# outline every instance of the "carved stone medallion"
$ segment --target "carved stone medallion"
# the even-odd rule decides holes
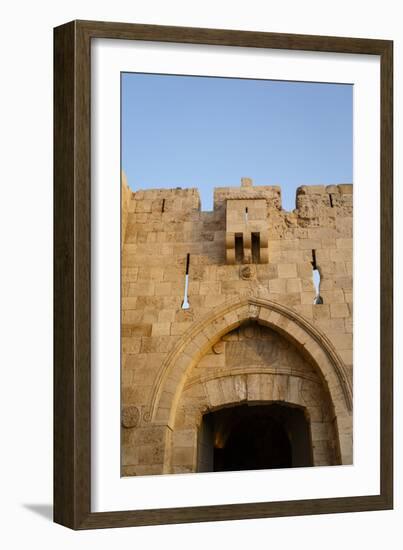
[[[212,349],[215,354],[221,354],[224,352],[224,348],[225,344],[224,342],[220,340],[220,341],[213,345]]]
[[[245,280],[249,280],[255,277],[255,267],[251,265],[245,265],[240,268],[240,275],[241,279]]]
[[[134,406],[127,406],[123,408],[122,415],[122,426],[126,428],[132,428],[137,426],[139,419],[140,414],[138,408]]]

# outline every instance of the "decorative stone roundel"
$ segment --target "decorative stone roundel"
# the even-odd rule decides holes
[[[126,428],[132,428],[137,426],[139,419],[140,414],[138,408],[134,406],[128,406],[123,408],[122,415],[122,426]]]
[[[248,265],[244,266],[243,265],[240,269],[240,275],[243,280],[249,280],[255,277],[255,270],[254,266]]]
[[[223,341],[220,341],[213,345],[212,349],[215,354],[221,354],[224,352],[224,348],[225,344]]]

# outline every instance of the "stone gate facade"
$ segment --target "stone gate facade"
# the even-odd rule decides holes
[[[239,187],[215,188],[213,212],[202,212],[197,189],[162,189],[130,191],[123,177],[122,199],[122,476],[210,471],[214,468],[214,458],[231,436],[231,428],[221,420],[212,427],[206,424],[208,413],[243,406],[276,408],[276,422],[282,422],[293,451],[292,466],[352,464],[352,234],[353,222],[352,185],[302,186],[297,190],[295,211],[282,210],[280,188],[275,186],[253,186],[251,179],[243,178]],[[302,441],[298,422],[305,422],[309,450]],[[320,279],[320,286],[314,284],[314,271]]]

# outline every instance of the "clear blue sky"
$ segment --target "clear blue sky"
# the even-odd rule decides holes
[[[241,177],[251,177],[256,185],[280,185],[282,189],[283,209],[292,210],[295,206],[295,190],[299,185],[345,183],[352,183],[352,105],[353,89],[351,85],[163,75],[122,73],[122,165],[132,189],[176,187],[197,187],[201,194],[203,210],[212,210],[213,187],[239,185]]]

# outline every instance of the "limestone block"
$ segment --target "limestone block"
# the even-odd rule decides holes
[[[290,403],[299,405],[303,404],[302,402],[301,395],[302,379],[298,377],[294,376],[288,376],[288,383],[286,400]]]
[[[191,324],[190,322],[181,322],[177,323],[175,322],[170,324],[170,334],[174,336],[178,336],[184,334],[189,328]]]
[[[315,304],[313,307],[313,317],[315,320],[322,319],[329,319],[330,315],[330,306],[327,304]]]
[[[336,238],[322,238],[321,241],[322,241],[322,245],[321,249],[324,250],[328,249],[332,249],[336,248]],[[331,230],[334,231],[335,233],[335,230]]]
[[[279,294],[286,294],[287,282],[285,279],[273,279],[269,281],[269,291],[270,293]]]
[[[163,322],[165,323],[154,323],[152,326],[152,330],[151,335],[154,336],[166,336],[170,334],[171,332],[171,323],[167,322]]]
[[[155,284],[155,295],[158,296],[168,296],[171,294],[172,290],[172,283],[170,282],[160,282]]]
[[[128,337],[128,338],[132,337],[151,336],[152,328],[151,324],[144,323],[138,324],[122,324],[121,329],[121,333],[122,337]]]
[[[142,322],[143,318],[143,312],[135,309],[128,309],[122,311],[122,325],[140,324]]]
[[[129,469],[128,465],[137,465],[139,460],[139,449],[135,442],[125,440],[125,438],[123,435],[122,448],[122,456],[121,456],[123,471],[123,475],[133,475],[133,470],[136,471],[136,467]]]
[[[345,262],[346,270],[347,274],[351,276],[353,275],[353,262],[352,262],[348,261],[350,262]]]
[[[353,320],[350,318],[346,319],[345,320],[345,332],[348,333],[352,333],[353,331]]]
[[[301,283],[300,279],[287,279],[286,282],[286,292],[288,293],[301,292]]]
[[[250,374],[248,375],[247,376],[247,398],[249,402],[258,401],[261,399],[260,394],[261,385],[260,382],[260,375],[258,374]]]
[[[202,282],[200,285],[200,294],[203,295],[220,294],[221,284],[218,280],[213,282]]]
[[[205,301],[204,303],[205,307],[209,310],[222,304],[225,302],[226,298],[225,294],[207,294],[205,297]]]
[[[308,319],[312,319],[313,317],[313,308],[312,304],[299,304],[294,306],[294,309],[303,316]]]
[[[174,282],[183,281],[184,271],[182,267],[168,266],[163,269],[163,280],[169,282]]]
[[[299,239],[298,239],[292,238],[294,239],[275,241],[278,243],[277,245],[279,249],[283,252],[288,251],[299,251],[300,247],[300,243]],[[273,243],[270,243],[270,246],[273,246]]]
[[[197,443],[197,429],[183,429],[181,430],[175,430],[173,437],[173,443],[175,447],[191,448],[193,449]]]
[[[309,250],[307,254],[306,251],[296,250],[291,250],[287,251],[282,251],[276,261],[283,264],[292,263],[301,263],[308,259],[308,262],[311,258],[311,254]]]
[[[148,323],[150,324],[154,323],[158,321],[158,312],[157,310],[145,309],[143,312],[142,316],[141,321],[146,324]]]
[[[353,276],[336,276],[334,280],[334,288],[339,289],[344,289],[342,290],[348,289],[348,290],[352,289],[353,282],[352,277]]]
[[[349,317],[350,313],[347,304],[333,303],[334,304],[330,304],[330,313],[332,318],[345,318]]]
[[[297,195],[313,195],[317,194],[321,195],[327,192],[325,186],[321,185],[311,185],[309,186],[302,186],[297,189]]]
[[[337,426],[339,430],[340,433],[347,436],[348,435],[352,435],[353,431],[353,427],[352,416],[350,415],[344,415],[346,416],[339,415],[337,418]]]
[[[264,308],[260,308],[259,315],[259,320],[264,324],[269,326],[271,325],[275,325],[279,322],[280,318],[280,315],[276,312],[275,311]]]
[[[353,193],[353,185],[351,184],[340,184],[337,186],[340,193],[345,194],[352,195]]]
[[[204,368],[210,369],[215,368],[221,368],[225,366],[225,362],[226,358],[225,354],[217,354],[211,353],[203,356],[199,363],[198,364],[197,369]]]
[[[134,353],[138,353],[140,352],[141,344],[141,338],[135,337],[137,338],[135,338],[131,336],[129,337],[123,337],[121,338],[122,346],[122,351],[125,353],[133,354]]]
[[[260,399],[267,401],[271,401],[273,400],[274,378],[272,375],[267,375],[265,376],[261,375],[260,378]]]
[[[141,282],[129,283],[128,296],[132,297],[133,296],[153,296],[155,289],[155,283],[146,281],[148,282]]]
[[[345,302],[349,304],[349,306],[350,308],[353,302],[353,293],[350,291],[344,290],[344,292]]]
[[[247,281],[241,280],[243,281],[223,281],[221,284],[221,292],[225,295],[232,294],[239,295],[244,294],[250,290],[250,283]],[[214,286],[213,288],[212,290],[214,290]]]
[[[318,266],[320,267],[322,262],[329,262],[330,260],[330,247],[325,247],[316,250],[316,261]]]
[[[141,406],[146,404],[150,393],[151,387],[146,386],[137,384],[135,387],[131,384],[128,386],[122,385],[122,394],[121,392],[123,406],[124,405],[135,403],[140,408]]]
[[[207,381],[204,385],[207,398],[209,403],[211,407],[215,407],[221,405],[224,401],[224,397],[220,382],[220,379],[216,379]]]
[[[329,336],[333,343],[338,349],[343,350],[349,350],[353,349],[353,339],[352,334],[336,334],[329,333]]]
[[[252,187],[253,185],[253,180],[251,178],[243,177],[241,179],[241,186],[244,187]]]
[[[338,354],[339,354],[343,361],[346,365],[352,365],[353,363],[353,350],[351,349],[342,349],[338,350]]]
[[[329,427],[327,422],[311,422],[311,427],[312,441],[316,443],[315,444],[319,442],[320,441],[328,441],[329,437],[328,430],[329,432]]]
[[[174,321],[175,319],[175,315],[176,313],[174,309],[164,309],[158,312],[158,321],[159,323],[163,323],[167,322],[170,323]]]
[[[211,344],[210,339],[206,337],[206,335],[202,332],[200,332],[192,338],[192,345],[194,345],[196,349],[200,351],[204,354],[210,347],[211,349]]]
[[[351,238],[337,238],[336,241],[336,245],[338,249],[347,249],[351,251],[352,251],[353,247],[353,239]]]
[[[134,267],[132,268],[122,268],[122,281],[125,282],[133,282],[137,281],[137,280],[139,269],[138,267]]]
[[[139,446],[138,451],[138,461],[140,465],[145,465],[162,464],[164,457],[164,448],[162,445],[158,445],[152,444],[154,445],[143,445]]]
[[[195,458],[196,452],[196,447],[179,447],[175,446],[173,449],[172,460],[172,464],[175,466],[187,466],[191,469],[194,465]]]
[[[326,334],[331,333],[344,332],[344,320],[341,318],[332,318],[328,319],[317,319],[316,321],[316,325],[323,330]]]
[[[124,369],[129,371],[131,370],[140,369],[145,366],[148,359],[148,355],[146,354],[138,354],[134,355],[133,354],[125,356]]]
[[[303,278],[307,278],[312,279],[312,266],[310,261],[309,261],[297,264],[297,267],[298,277]],[[321,267],[321,272],[322,270],[322,265]]]
[[[136,213],[146,213],[151,212],[152,201],[143,199],[144,200],[136,200],[135,203],[135,209]]]
[[[331,250],[330,251],[330,257],[331,261],[338,262],[352,261],[352,250],[349,248],[339,248]],[[337,239],[338,241],[341,239]]]
[[[297,278],[297,264],[293,263],[289,263],[285,264],[278,264],[278,275],[280,279],[285,278]]]
[[[311,239],[301,239],[299,242],[299,246],[301,250],[316,250],[320,248],[321,248],[321,244],[322,244],[320,239],[315,240]]]
[[[321,291],[321,295],[323,299],[324,303],[326,303],[341,304],[345,302],[345,298],[344,293],[341,289],[336,289],[334,290],[325,291]]]
[[[237,389],[235,386],[233,377],[226,377],[220,379],[221,388],[223,393],[223,403],[236,403],[245,398],[246,388],[240,385]]]
[[[315,404],[317,405],[313,405],[309,406],[309,415],[311,422],[322,422],[324,419],[324,411],[322,406]],[[301,399],[301,404],[303,405],[304,404]]]
[[[167,352],[172,346],[173,342],[169,336],[160,336],[158,337],[141,337],[141,353],[156,353]]]
[[[335,228],[331,227],[314,227],[316,228],[308,227],[308,239],[316,241],[332,240],[334,244],[334,248],[336,246],[334,241],[336,234]]]
[[[275,401],[286,401],[288,397],[288,391],[289,377],[285,375],[274,375],[273,378],[273,394],[272,399]]]

